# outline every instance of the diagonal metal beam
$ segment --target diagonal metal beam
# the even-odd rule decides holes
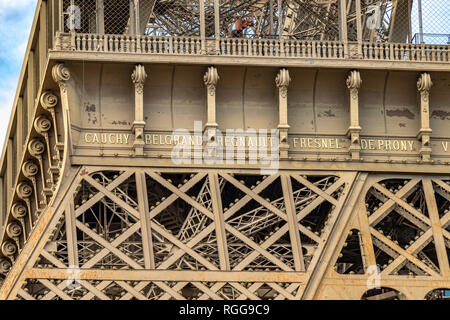
[[[441,273],[444,276],[449,275],[450,271],[449,266],[449,261],[445,244],[442,231],[442,227],[439,215],[437,204],[431,179],[425,177],[422,181],[423,186],[427,205],[428,213],[430,218],[434,241],[435,247]]]

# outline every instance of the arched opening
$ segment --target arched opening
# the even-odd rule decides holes
[[[390,288],[386,287],[382,287],[380,288],[376,288],[368,290],[362,295],[361,300],[406,300],[406,296],[397,290]]]
[[[425,296],[425,300],[450,300],[450,288],[439,288],[441,289],[436,289],[431,291]]]

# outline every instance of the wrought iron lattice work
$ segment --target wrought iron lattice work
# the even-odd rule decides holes
[[[285,0],[252,0],[248,1],[236,0],[206,0],[202,1],[192,0],[142,0],[138,1],[118,0],[64,0],[64,32],[72,30],[81,33],[92,33],[126,35],[136,33],[151,36],[200,36],[203,29],[206,38],[216,38],[216,21],[220,38],[250,38],[271,39],[276,38],[310,40],[340,40],[339,24],[341,12],[337,1]],[[450,22],[445,0],[436,0],[424,1],[420,11],[416,0],[373,0],[361,1],[359,8],[356,0],[345,1],[345,10],[348,37],[348,41],[358,41],[358,19],[361,26],[360,41],[387,42],[401,43],[439,40],[434,37],[422,38],[421,33],[450,33],[448,29]],[[215,12],[219,13],[217,22]],[[216,12],[215,3],[219,6]]]

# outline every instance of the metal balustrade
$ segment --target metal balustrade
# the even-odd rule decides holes
[[[273,39],[228,38],[218,39],[207,39],[203,40],[199,37],[175,37],[131,35],[109,35],[74,33],[58,33],[55,42],[55,50],[60,51],[119,53],[146,54],[189,55],[210,55],[266,58],[264,57],[277,58],[332,59],[355,59],[387,61],[434,62],[449,62],[449,52],[450,46],[444,45],[411,44],[393,43],[363,43],[332,41],[293,40]]]

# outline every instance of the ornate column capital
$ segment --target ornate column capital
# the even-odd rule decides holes
[[[346,84],[352,95],[352,98],[355,99],[357,98],[357,94],[362,85],[362,81],[359,70],[351,70],[348,74],[346,80]]]
[[[57,64],[53,67],[52,72],[52,76],[54,80],[59,86],[63,93],[67,93],[67,81],[69,81],[70,77],[71,77],[69,69],[63,64]]]
[[[131,77],[136,89],[137,94],[143,94],[143,93],[145,82],[147,78],[147,74],[144,66],[139,64],[140,65],[136,65]]]
[[[433,85],[430,74],[426,72],[424,72],[420,74],[417,81],[417,87],[420,92],[428,92],[432,89],[431,88]]]
[[[212,96],[214,95],[216,90],[217,84],[220,79],[217,69],[213,66],[209,67],[205,74],[203,78],[205,85],[208,89],[208,94]]]
[[[277,87],[279,88],[280,92],[282,98],[287,98],[287,93],[288,87],[291,81],[291,77],[290,77],[288,69],[284,68],[282,68],[277,75],[275,81]]]
[[[424,72],[419,75],[417,82],[417,87],[419,92],[420,92],[422,98],[426,103],[429,99],[429,94],[433,85],[430,74],[426,72]]]

